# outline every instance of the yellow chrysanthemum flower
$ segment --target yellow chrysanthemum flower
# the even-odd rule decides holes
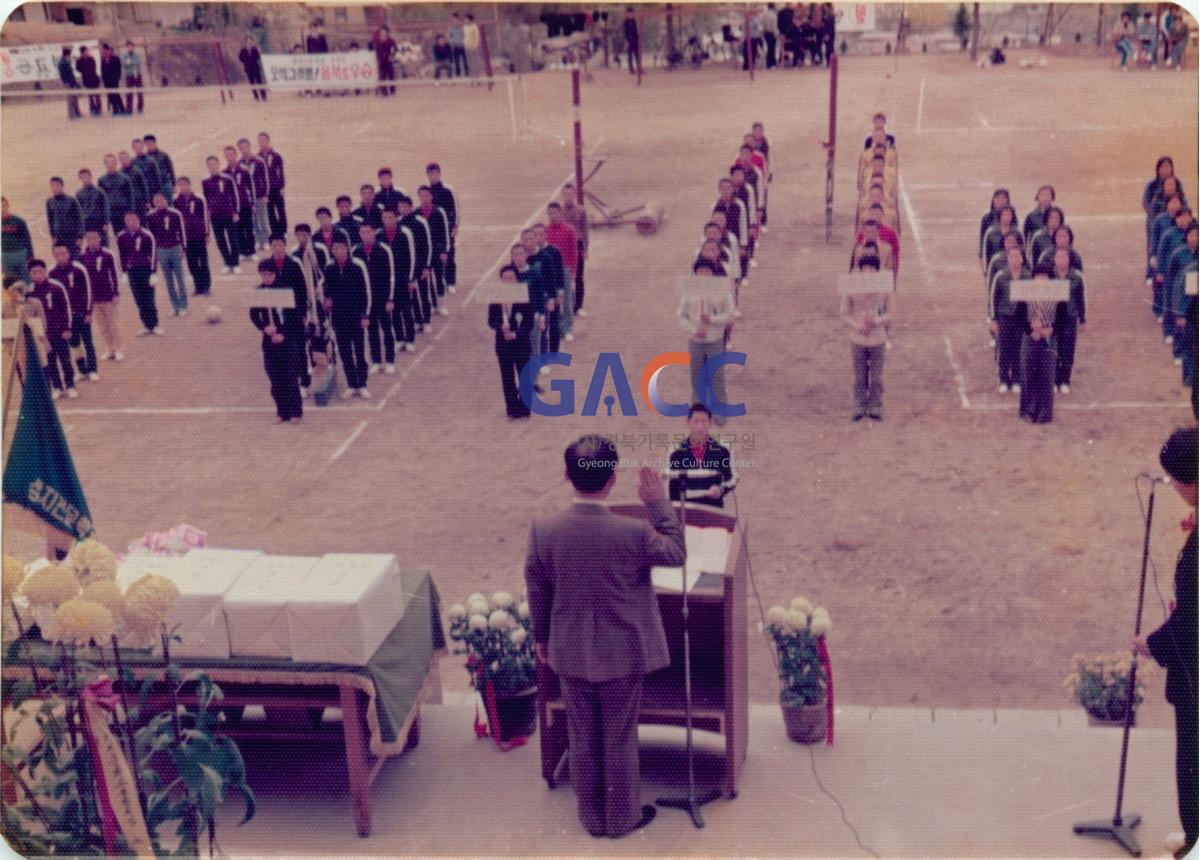
[[[176,585],[168,579],[156,574],[147,574],[131,585],[125,594],[122,617],[129,629],[142,635],[154,632],[173,608],[179,596],[179,591]]]
[[[114,618],[111,611],[98,603],[77,597],[64,602],[55,612],[47,633],[50,640],[58,642],[73,642],[85,645],[90,641],[105,642],[111,635],[114,629]]]
[[[3,556],[3,572],[2,587],[3,595],[8,598],[16,594],[25,578],[25,566],[20,560],[8,555]]]
[[[117,571],[116,560],[111,550],[102,543],[94,539],[88,539],[78,543],[72,548],[68,561],[74,569],[81,584],[85,585],[95,580],[115,580]]]
[[[99,579],[89,583],[83,588],[80,597],[85,600],[93,602],[105,607],[116,617],[120,617],[124,606],[124,597],[114,581],[106,579]]]
[[[21,592],[29,601],[32,606],[58,606],[77,596],[79,592],[79,584],[72,569],[59,565],[51,564],[36,570],[26,578],[21,587]]]

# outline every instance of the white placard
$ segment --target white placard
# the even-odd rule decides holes
[[[7,340],[15,340],[18,333],[18,320],[15,318],[4,318],[0,323],[0,339]]]
[[[727,296],[731,301],[735,292],[733,279],[729,277],[723,277],[696,274],[687,276],[680,276],[677,280],[677,288],[681,296],[710,301],[718,301]]]
[[[368,87],[379,82],[376,56],[373,51],[363,51],[317,54],[269,54],[261,56],[265,80],[270,89],[292,91],[315,90],[340,90],[359,87]]]
[[[100,52],[99,41],[92,41],[67,42],[48,44],[0,47],[0,84],[42,81],[60,81],[57,67],[63,47],[72,47],[71,62],[74,71],[74,60],[78,59],[80,47],[87,47],[97,62],[97,73],[99,73]],[[80,84],[78,72],[75,72],[76,79]]]
[[[836,32],[859,32],[875,30],[875,5],[870,3],[834,3],[835,24]]]
[[[244,308],[261,308],[292,309],[296,307],[294,291],[286,287],[272,287],[274,288],[255,289],[242,292],[241,296]]]
[[[1184,294],[1190,296],[1198,296],[1198,271],[1190,271],[1185,273]]]
[[[1009,302],[1064,302],[1069,300],[1070,292],[1070,281],[1065,279],[1022,279],[1011,281],[1009,289]]]
[[[482,296],[483,301],[490,304],[496,303],[509,305],[524,304],[529,304],[529,298],[528,285],[520,282],[510,283],[500,280],[484,285],[485,292]]]
[[[875,271],[859,271],[838,274],[838,295],[848,295],[890,293],[894,292],[895,279],[892,271],[885,270]]]

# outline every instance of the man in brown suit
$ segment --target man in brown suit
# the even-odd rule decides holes
[[[651,579],[652,566],[681,566],[686,555],[684,536],[656,472],[645,466],[639,472],[638,495],[650,510],[654,524],[613,514],[604,504],[615,483],[618,453],[610,441],[590,434],[565,449],[565,476],[575,489],[576,499],[568,511],[536,521],[531,528],[526,564],[526,581],[537,657],[559,674],[567,712],[570,774],[577,794],[579,819],[592,836],[620,837],[651,822],[655,808],[640,803],[637,725],[644,675],[669,665],[667,644]]]

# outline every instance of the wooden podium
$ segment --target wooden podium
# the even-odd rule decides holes
[[[732,534],[723,574],[704,571],[689,593],[693,707],[693,728],[723,734],[725,741],[724,794],[736,797],[738,773],[748,749],[748,625],[747,584],[748,574],[746,524],[699,504],[686,510],[688,526],[704,528],[724,528]],[[639,724],[685,726],[681,593],[677,590],[657,589],[659,605],[670,652],[671,665],[645,677]],[[537,669],[542,776],[554,788],[558,768],[568,747],[566,713],[557,676],[547,664],[539,663]],[[649,520],[647,509],[640,504],[610,506],[613,513]]]

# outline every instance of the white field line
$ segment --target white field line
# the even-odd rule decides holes
[[[1023,133],[1039,132],[1039,128],[1035,126],[996,126],[988,124],[983,127],[978,125],[964,126],[919,127],[912,129],[918,135],[938,134]],[[1195,126],[1170,125],[1164,126],[1152,126],[1105,124],[1055,125],[1055,132],[1087,132],[1110,131],[1140,132],[1195,131]]]
[[[433,343],[428,343],[401,372],[397,380],[373,408],[381,412],[388,402],[398,391],[401,385],[421,363],[426,355],[433,349]],[[449,327],[452,323],[448,322],[445,326],[440,329],[434,340],[438,339]]]
[[[983,115],[978,111],[976,111],[976,116],[979,120],[982,125],[985,129],[992,129],[991,125]]]
[[[921,264],[923,270],[928,270],[928,262],[923,240],[922,228],[911,202],[902,174],[898,180],[898,187],[902,204],[911,226]],[[958,223],[963,219],[955,219],[953,223]]]
[[[1072,811],[1092,805],[1096,799],[1090,799],[1036,816],[1029,820],[1034,821],[1040,821],[1048,819],[1070,811]]]
[[[1054,410],[1062,410],[1092,412],[1111,410],[1130,410],[1151,411],[1165,409],[1186,409],[1190,405],[1181,400],[1177,403],[1172,401],[1119,401],[1082,403],[1064,402],[1064,395],[1058,395],[1055,399]],[[973,403],[967,408],[973,411],[994,412],[1015,410],[1017,404],[1015,400],[1011,403]]]
[[[332,463],[338,460],[350,447],[353,443],[366,428],[370,422],[369,418],[359,423],[356,427],[331,455],[329,462]]]
[[[242,406],[197,406],[193,407],[102,407],[65,409],[59,412],[60,416],[94,416],[117,415],[144,416],[185,416],[235,414],[275,414],[276,410],[272,407]],[[375,408],[370,405],[332,405],[325,407],[314,407],[318,411],[348,412],[360,412]]]
[[[949,335],[944,335],[945,352],[954,376],[962,408],[968,410],[973,408],[967,392],[966,383],[962,368],[954,352],[951,340]]]
[[[921,132],[923,112],[923,108],[926,84],[926,78],[923,76],[920,83],[919,96],[916,121],[915,126],[917,133]]]

